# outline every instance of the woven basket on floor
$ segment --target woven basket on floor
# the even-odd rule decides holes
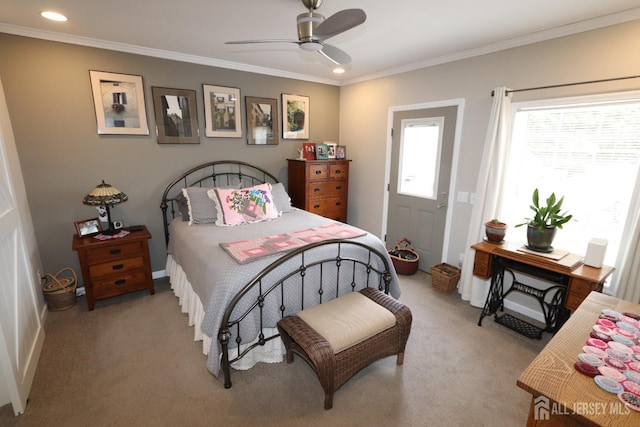
[[[402,238],[397,243],[394,249],[388,251],[395,269],[398,274],[405,275],[411,275],[417,272],[419,264],[419,254],[415,251],[413,249],[411,245],[411,241],[406,238]]]
[[[437,291],[443,293],[451,293],[457,286],[461,273],[460,268],[444,263],[433,266],[431,267],[432,279],[432,287]]]
[[[49,310],[54,311],[59,311],[67,309],[76,304],[76,295],[77,277],[75,272],[71,267],[66,267],[58,271],[55,275],[49,274],[45,274],[46,281],[43,287],[44,295],[48,305]],[[67,277],[60,277],[63,272],[66,272]]]

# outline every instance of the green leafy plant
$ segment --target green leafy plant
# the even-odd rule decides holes
[[[546,200],[546,205],[541,206],[539,203],[539,192],[537,188],[533,192],[532,202],[534,203],[529,207],[536,214],[531,218],[525,218],[526,222],[516,225],[517,228],[523,225],[530,225],[536,227],[541,234],[545,228],[554,227],[561,229],[563,225],[572,219],[573,215],[569,214],[565,211],[561,212],[564,196],[557,200],[555,193],[552,193]]]

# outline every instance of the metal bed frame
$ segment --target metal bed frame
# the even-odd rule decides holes
[[[222,349],[221,367],[224,377],[224,388],[232,387],[230,365],[242,358],[253,349],[281,336],[277,333],[267,336],[263,333],[265,328],[275,328],[275,325],[264,325],[263,308],[266,299],[279,293],[280,303],[280,318],[284,317],[285,310],[291,309],[284,304],[286,290],[291,283],[301,287],[301,300],[295,308],[304,309],[305,293],[316,292],[319,303],[323,303],[323,298],[331,286],[335,286],[335,297],[339,296],[339,291],[341,287],[340,278],[351,277],[351,281],[345,288],[352,292],[367,287],[374,287],[388,295],[391,280],[390,265],[386,255],[376,249],[357,241],[341,239],[333,239],[307,245],[287,253],[269,265],[257,274],[237,293],[225,311],[217,337]],[[197,166],[181,174],[168,185],[163,193],[161,205],[165,235],[165,242],[169,242],[169,224],[178,213],[176,196],[182,188],[190,186],[216,186],[240,183],[248,185],[255,185],[266,182],[277,183],[278,181],[273,175],[261,168],[244,162],[234,161],[214,161]],[[258,313],[260,330],[257,340],[240,351],[240,347],[242,343],[241,322],[254,312]],[[317,247],[333,245],[335,255],[319,259],[310,255]],[[276,276],[277,268],[290,260],[298,260],[297,267],[289,272]],[[364,248],[367,255],[357,258],[344,255],[348,248],[357,246]],[[237,356],[229,359],[229,345],[233,336],[239,352]],[[366,283],[356,283],[355,275],[358,268],[366,272]],[[248,301],[249,308],[239,313],[233,312],[240,301]],[[310,280],[305,280],[313,268],[319,277],[319,283],[314,283]],[[324,272],[330,264],[335,267],[337,273],[328,278]]]

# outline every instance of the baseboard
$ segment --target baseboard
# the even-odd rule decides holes
[[[152,272],[152,277],[154,280],[157,279],[161,278],[166,277],[166,275],[165,270],[159,270],[161,271],[156,271]]]
[[[520,304],[516,302],[505,299],[504,304],[505,309],[521,314],[529,318],[540,322],[544,324],[546,323],[543,313],[539,309],[537,310],[527,306]]]

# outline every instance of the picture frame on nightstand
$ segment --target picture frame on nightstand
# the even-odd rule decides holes
[[[78,237],[82,237],[95,235],[101,232],[101,227],[100,222],[98,218],[90,218],[92,219],[87,219],[79,221],[74,222],[75,227]]]

